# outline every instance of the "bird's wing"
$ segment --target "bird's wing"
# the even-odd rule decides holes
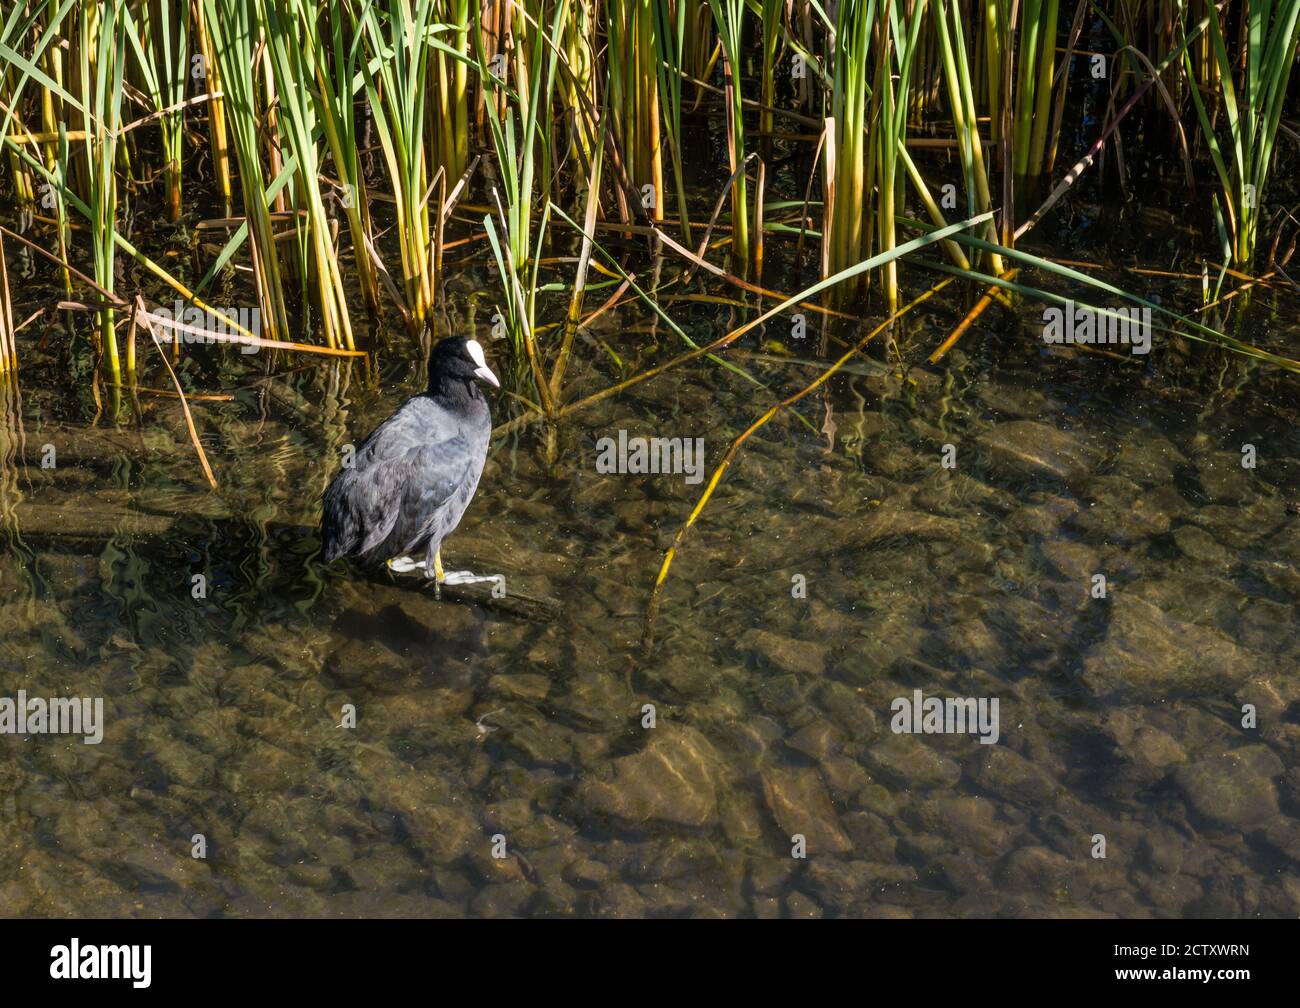
[[[425,400],[412,400],[375,431],[357,451],[355,481],[348,496],[365,531],[360,552],[369,552],[390,537],[406,542],[424,526],[430,514],[455,493],[470,464],[471,450],[456,421],[438,406]]]
[[[404,552],[409,551],[435,531],[440,510],[469,479],[474,465],[470,443],[463,437],[459,436],[433,445],[425,446],[412,461],[412,470],[418,474],[416,479],[407,484],[403,502],[403,511],[400,519]]]

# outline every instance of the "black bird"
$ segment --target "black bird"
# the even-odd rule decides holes
[[[368,563],[384,562],[400,572],[420,568],[438,584],[448,581],[441,564],[440,547],[445,537],[457,527],[476,489],[484,464],[491,431],[491,415],[478,381],[499,387],[499,380],[487,366],[481,346],[473,339],[453,337],[440,341],[430,354],[427,391],[408,400],[360,444],[351,463],[337,473],[323,496],[322,533],[324,562],[329,563],[342,556],[355,556]],[[452,572],[452,584],[476,580],[470,572]],[[406,556],[422,549],[422,562]]]

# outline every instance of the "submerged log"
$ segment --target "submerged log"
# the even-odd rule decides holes
[[[98,551],[112,536],[143,540],[175,533],[176,517],[143,512],[121,493],[116,500],[103,493],[92,497],[68,498],[56,503],[20,502],[12,509],[10,520],[24,539],[34,542],[55,541],[90,546]],[[477,605],[534,622],[549,622],[557,618],[562,610],[560,600],[517,590],[507,577],[504,592],[490,582],[462,585],[442,585],[439,595],[443,602]],[[228,531],[227,542],[236,541],[241,530],[253,527],[221,514],[222,502],[203,495],[176,493],[169,503],[178,505],[177,514],[199,514]],[[365,570],[353,565],[355,578],[434,595],[433,586],[421,571],[402,573],[385,570]],[[316,535],[314,525],[270,521],[261,528],[271,542]]]
[[[23,501],[12,510],[17,531],[25,538],[69,540],[81,542],[104,543],[112,536],[146,537],[162,535],[172,527],[174,518],[145,513],[124,504],[84,499],[53,504]]]
[[[174,441],[165,431],[151,430],[147,439],[138,431],[113,428],[96,428],[56,425],[25,431],[21,443],[15,436],[9,439],[16,456],[15,461],[39,470],[50,449],[57,465],[110,466],[125,458],[142,457],[150,451],[178,451]]]

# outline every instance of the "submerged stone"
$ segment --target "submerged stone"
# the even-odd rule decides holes
[[[1174,530],[1173,537],[1181,552],[1187,557],[1212,570],[1225,570],[1234,564],[1237,558],[1235,553],[1222,545],[1213,535],[1194,525],[1184,525]]]
[[[1243,502],[1251,492],[1252,473],[1242,466],[1243,456],[1240,452],[1223,451],[1208,453],[1197,458],[1196,463],[1198,480],[1207,497],[1217,503],[1231,504]]]
[[[1097,695],[1115,693],[1138,700],[1156,700],[1179,694],[1196,695],[1228,690],[1244,681],[1256,667],[1253,657],[1219,632],[1174,618],[1130,592],[1115,596],[1107,636],[1084,656],[1082,679]]]
[[[1141,437],[1129,438],[1122,444],[1111,469],[1112,474],[1124,477],[1144,487],[1168,485],[1173,482],[1175,470],[1187,460],[1174,444],[1162,435],[1149,431],[1144,431]]]
[[[829,646],[823,643],[796,639],[762,629],[750,629],[737,642],[740,647],[758,652],[774,666],[788,672],[795,672],[810,676],[819,676],[824,673]]]
[[[1024,480],[1045,478],[1073,484],[1087,478],[1100,462],[1101,453],[1080,436],[1039,422],[1023,420],[998,425],[978,437],[977,442],[987,455],[992,466],[1004,475]]]
[[[1281,761],[1265,745],[1250,745],[1193,761],[1175,771],[1173,780],[1184,798],[1197,814],[1219,825],[1243,830],[1263,825],[1279,814],[1277,789],[1273,779],[1284,771]]]
[[[961,777],[961,769],[956,763],[937,752],[928,740],[916,736],[886,734],[882,741],[871,747],[867,754],[870,765],[883,777],[906,789],[939,790],[953,788]]]
[[[819,773],[814,768],[770,768],[762,774],[764,794],[769,810],[787,840],[796,835],[801,835],[806,839],[808,856],[829,853],[844,853],[852,849],[852,844],[844,831]]]
[[[661,723],[646,746],[641,752],[615,759],[606,777],[586,779],[579,788],[579,801],[592,811],[638,824],[654,820],[696,827],[711,825],[717,818],[716,755],[711,744],[694,728]]]

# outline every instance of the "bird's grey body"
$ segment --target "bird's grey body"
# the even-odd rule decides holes
[[[325,528],[331,533],[325,544],[325,562],[351,554],[367,562],[380,562],[423,549],[431,559],[446,535],[458,525],[478,485],[491,428],[489,412],[481,398],[474,400],[466,416],[454,416],[427,394],[410,399],[364,441],[355,454],[352,467],[342,469],[324,496]]]
[[[437,361],[430,361],[430,390],[407,401],[361,443],[350,464],[338,472],[324,495],[322,521],[323,557],[327,564],[342,556],[354,556],[368,563],[381,563],[419,551],[423,552],[425,570],[432,578],[442,541],[459,524],[478,486],[491,432],[490,408],[476,384],[459,374],[435,376]],[[481,361],[481,350],[473,346]]]

